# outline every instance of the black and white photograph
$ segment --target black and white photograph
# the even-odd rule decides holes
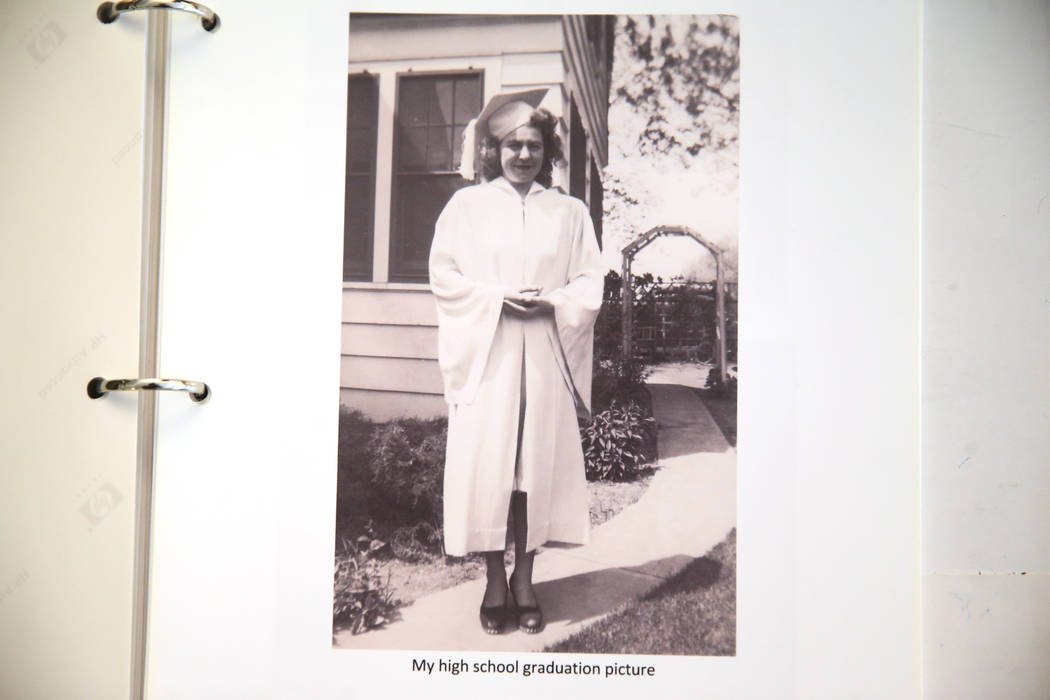
[[[729,15],[478,15],[350,13],[347,82],[347,135],[332,646],[338,649],[488,650],[727,656],[736,655],[736,473],[740,32],[737,18]]]

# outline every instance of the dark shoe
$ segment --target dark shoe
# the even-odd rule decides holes
[[[509,590],[510,600],[513,604],[518,620],[518,628],[523,632],[529,634],[534,634],[539,632],[543,625],[543,615],[539,606],[523,606],[518,604],[515,598],[512,590]]]
[[[503,631],[507,614],[507,606],[506,604],[495,606],[480,606],[480,621],[482,629],[488,634],[493,635],[501,634]]]
[[[505,598],[504,603],[498,605],[486,606],[483,604],[480,608],[479,616],[482,628],[487,634],[493,635],[497,635],[503,632],[506,620],[508,616],[509,599]]]

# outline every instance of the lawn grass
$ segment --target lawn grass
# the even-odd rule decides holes
[[[736,533],[735,529],[708,554],[693,561],[677,574],[665,581],[640,599],[626,603],[596,623],[543,651],[552,652],[627,654],[659,654],[722,656],[735,655],[736,612]]]

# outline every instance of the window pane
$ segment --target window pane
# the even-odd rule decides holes
[[[359,175],[349,177],[347,189],[348,196],[347,219],[347,228],[352,231],[367,231],[370,227],[370,211],[373,203],[370,177]]]
[[[375,133],[370,130],[359,130],[352,128],[349,138],[349,171],[354,172],[367,172],[371,170],[375,147]]]
[[[371,174],[348,177],[347,182],[344,239],[344,279],[367,279],[371,277],[372,250],[371,228],[373,200],[372,181]]]
[[[400,78],[402,104],[397,107],[404,118],[400,120],[397,172],[448,172],[460,167],[463,126],[481,110],[481,76],[476,74],[451,76],[404,76]],[[420,118],[420,112],[426,110],[426,119]]]
[[[462,155],[463,137],[464,127],[457,127],[453,129],[453,139],[452,143],[453,147],[453,165],[452,169],[458,169],[461,163]]]
[[[481,82],[478,76],[469,76],[457,80],[455,86],[455,104],[454,123],[458,125],[465,125],[480,112],[481,106]]]
[[[459,166],[463,126],[481,110],[481,76],[477,74],[425,75],[402,76],[398,113],[406,115],[398,124],[396,150],[398,154],[393,192],[390,262],[390,280],[427,282],[427,264],[434,223],[453,192],[469,183],[450,171]],[[425,119],[417,118],[420,110],[425,110]],[[406,99],[413,101],[413,105],[404,105]]]
[[[452,129],[445,127],[432,127],[427,130],[428,134],[427,171],[444,171],[451,170],[452,153],[451,148],[451,141]]]
[[[377,98],[376,91],[376,80],[371,76],[354,76],[349,79],[349,120],[352,128],[368,128],[374,125]]]
[[[430,95],[430,108],[428,122],[431,126],[452,124],[453,81],[449,79],[433,79],[433,89]]]
[[[400,123],[404,126],[422,126],[426,124],[428,104],[428,80],[417,78],[405,78],[401,80],[400,102],[398,106]]]
[[[397,209],[399,235],[393,257],[392,275],[401,279],[427,280],[427,263],[436,219],[452,194],[466,183],[459,175],[406,175],[399,178],[398,193],[401,204]]]
[[[419,171],[424,169],[426,154],[426,143],[427,131],[425,127],[402,128],[399,156],[399,168],[403,171]]]
[[[373,232],[376,129],[378,106],[378,82],[376,76],[365,74],[348,75],[347,151],[344,220],[344,250],[343,271],[345,280],[370,280],[372,275],[372,236]]]

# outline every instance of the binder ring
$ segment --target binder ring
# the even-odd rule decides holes
[[[220,27],[220,19],[216,13],[204,5],[188,0],[120,0],[116,2],[103,2],[97,9],[96,16],[102,23],[107,24],[114,22],[121,13],[149,9],[172,9],[191,13],[200,17],[202,26],[208,32],[215,32]]]
[[[184,391],[189,393],[190,399],[197,403],[203,403],[210,397],[211,391],[209,386],[203,382],[175,379],[153,378],[125,379],[111,379],[107,380],[101,377],[95,377],[88,382],[87,391],[89,398],[94,399],[102,398],[105,394],[111,391],[154,390]]]

